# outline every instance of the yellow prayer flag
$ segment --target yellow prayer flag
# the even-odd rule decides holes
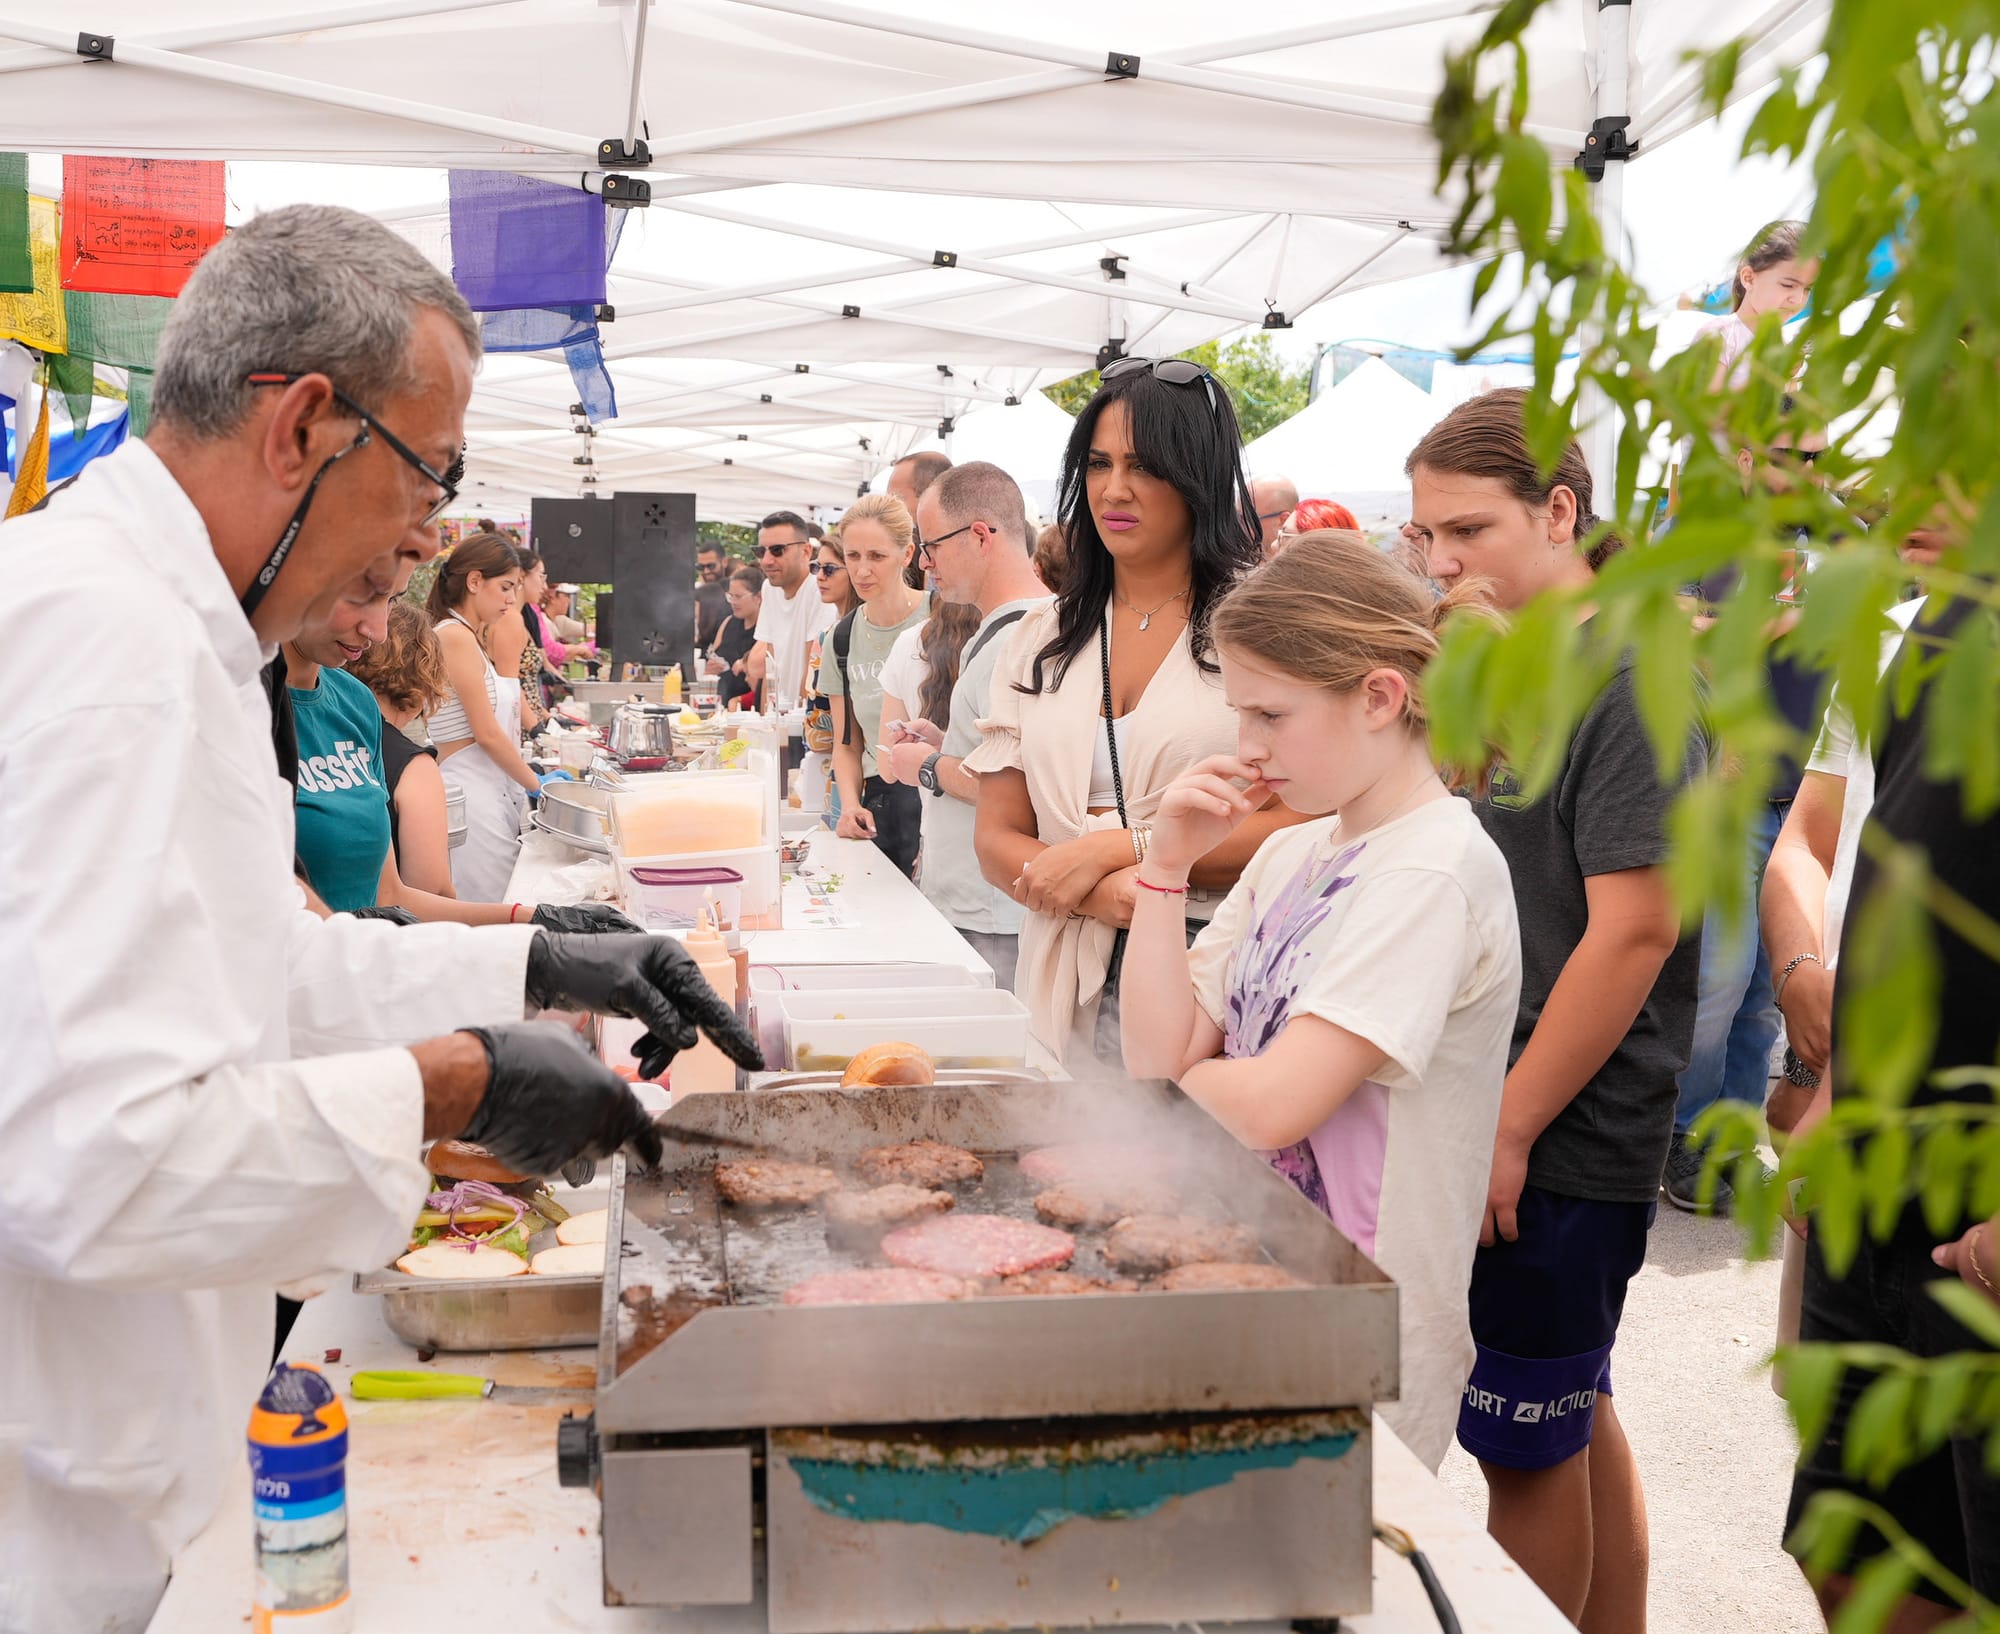
[[[50,442],[50,414],[48,389],[39,392],[40,405],[36,425],[22,452],[19,472],[5,509],[5,520],[27,513],[46,496]],[[19,420],[17,412],[16,436],[20,435]]]
[[[0,341],[13,339],[43,353],[65,354],[67,350],[67,323],[59,273],[59,227],[57,206],[54,200],[33,196],[28,200],[30,248],[34,277],[34,291],[26,294],[0,294]]]

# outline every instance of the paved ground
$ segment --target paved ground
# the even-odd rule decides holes
[[[1636,1452],[1648,1500],[1653,1554],[1649,1634],[1819,1634],[1824,1626],[1801,1577],[1779,1546],[1796,1442],[1763,1363],[1773,1345],[1779,1272],[1777,1260],[1745,1261],[1742,1235],[1734,1223],[1697,1219],[1666,1206],[1663,1198],[1645,1267],[1631,1289],[1613,1366],[1619,1410]],[[1441,1474],[1467,1504],[1484,1514],[1484,1487],[1476,1465],[1455,1447]]]

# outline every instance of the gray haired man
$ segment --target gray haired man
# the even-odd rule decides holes
[[[1022,907],[983,878],[974,848],[973,831],[979,779],[962,765],[980,739],[977,721],[986,714],[993,673],[1015,622],[1050,598],[1033,565],[1034,535],[1029,531],[1023,494],[1008,473],[989,463],[973,462],[944,470],[917,498],[924,567],[934,576],[941,600],[977,606],[982,618],[964,649],[945,728],[921,721],[905,725],[882,773],[924,790],[922,889],[926,895],[992,966],[1000,986],[1013,987]]]
[[[701,1023],[740,1056],[756,1052],[711,991],[701,999],[645,936],[561,937],[529,927],[398,926],[311,914],[292,875],[292,798],[274,763],[261,670],[276,644],[321,621],[336,597],[394,590],[437,549],[480,343],[474,318],[448,279],[381,224],[349,211],[295,206],[240,226],[196,268],[161,339],[152,436],[95,462],[43,512],[5,524],[0,544],[25,585],[22,628],[0,650],[0,687],[36,703],[0,721],[0,1030],[10,1061],[0,1080],[0,1215],[35,1226],[0,1234],[0,1629],[134,1634],[148,1623],[175,1554],[207,1523],[242,1468],[242,1427],[270,1360],[274,1289],[310,1290],[398,1255],[430,1182],[417,1153],[426,1138],[461,1135],[528,1173],[660,1139],[627,1087],[559,1028],[522,1021],[527,1007],[612,1008],[648,1021],[650,1072]],[[68,663],[77,631],[91,634],[92,663]]]

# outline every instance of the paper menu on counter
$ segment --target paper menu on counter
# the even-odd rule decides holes
[[[841,895],[838,876],[811,876],[801,873],[786,879],[783,889],[782,921],[785,930],[828,929],[854,929],[862,922]]]

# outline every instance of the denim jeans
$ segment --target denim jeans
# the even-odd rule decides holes
[[[1713,911],[1705,917],[1701,943],[1698,1005],[1690,1061],[1679,1077],[1675,1129],[1677,1140],[1705,1109],[1725,1097],[1761,1107],[1766,1097],[1772,1051],[1783,1025],[1772,996],[1772,974],[1762,940],[1756,909],[1764,871],[1790,801],[1772,801],[1763,808],[1754,824],[1746,857],[1748,908],[1736,923]]]

